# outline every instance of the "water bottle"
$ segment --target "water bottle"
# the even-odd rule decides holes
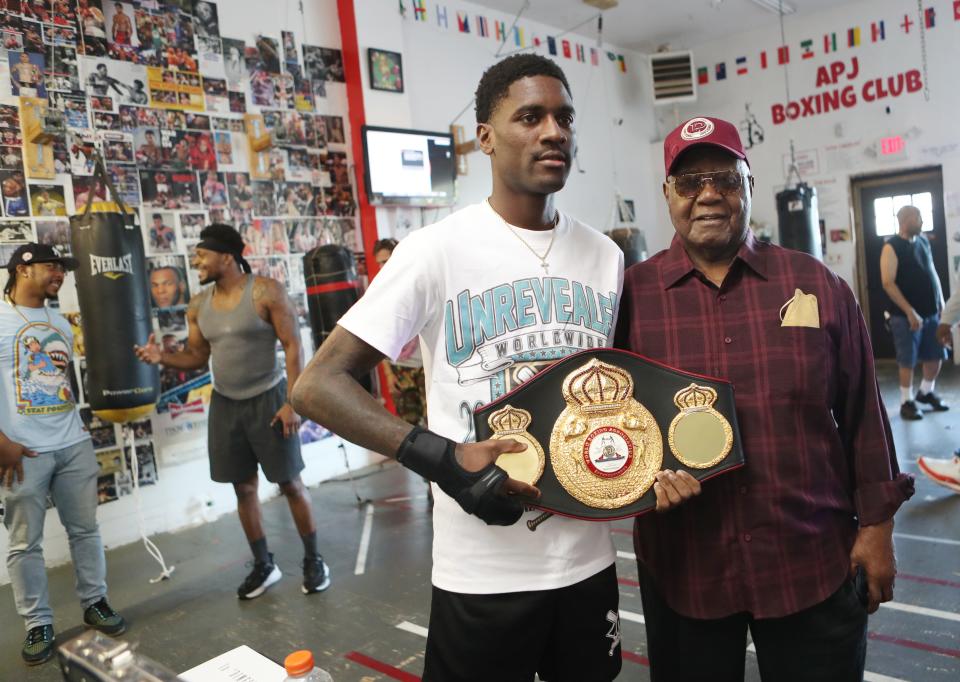
[[[286,682],[333,682],[333,678],[324,670],[315,666],[312,653],[308,650],[299,650],[288,655],[284,661],[284,666],[287,673]]]

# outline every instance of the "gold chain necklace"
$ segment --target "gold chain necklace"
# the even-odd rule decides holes
[[[559,212],[556,211],[552,226],[553,230],[550,241],[546,250],[542,256],[519,234],[513,226],[509,223],[491,206],[488,199],[487,204],[490,208],[506,227],[540,262],[545,274],[549,274],[549,264],[547,259],[553,247],[559,221]]]
[[[11,297],[7,296],[7,301],[18,314],[28,325],[35,323],[39,321],[32,321],[27,318],[18,307]],[[46,314],[48,326],[52,326],[52,322],[50,316],[49,310],[44,304],[43,308]]]

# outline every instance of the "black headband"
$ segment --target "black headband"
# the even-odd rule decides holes
[[[211,237],[208,237],[197,243],[196,248],[201,248],[220,253],[224,253],[232,255],[243,272],[251,274],[252,270],[248,262],[243,258],[242,254],[243,246],[238,250],[235,245],[231,245]]]

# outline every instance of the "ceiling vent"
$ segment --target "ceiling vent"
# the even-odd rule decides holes
[[[696,87],[696,79],[692,52],[688,51],[681,52],[659,53],[649,56],[654,103],[659,105],[693,101],[697,100]]]

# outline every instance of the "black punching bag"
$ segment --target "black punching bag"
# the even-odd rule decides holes
[[[823,256],[816,189],[804,183],[799,183],[796,187],[783,190],[776,195],[780,245],[786,248],[804,252],[822,261]]]
[[[321,345],[332,332],[339,319],[359,299],[359,284],[354,256],[350,250],[343,246],[330,244],[316,248],[304,255],[304,272],[310,323],[315,349],[319,349]],[[359,383],[370,393],[373,388],[372,375],[368,373],[358,377]]]
[[[359,299],[359,287],[355,261],[352,252],[343,246],[330,244],[315,248],[304,256],[304,272],[310,322],[315,348],[319,349],[324,340],[330,335],[341,316]]]
[[[139,418],[151,412],[160,392],[159,367],[141,362],[135,355],[134,345],[144,345],[152,331],[152,316],[143,242],[140,230],[133,221],[132,211],[123,205],[105,172],[102,162],[98,160],[94,182],[106,182],[116,202],[93,202],[94,188],[90,190],[85,210],[70,218],[72,254],[79,260],[79,267],[75,274],[86,350],[87,373],[86,396],[92,410],[99,416],[111,422],[125,422]]]
[[[645,236],[639,229],[635,228],[626,227],[624,228],[616,228],[604,233],[614,241],[624,254],[624,269],[636,263],[641,262],[647,258],[647,253]]]

